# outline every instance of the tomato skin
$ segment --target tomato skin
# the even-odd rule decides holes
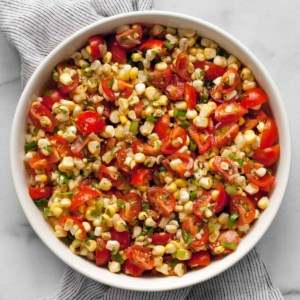
[[[134,264],[129,260],[128,259],[123,263],[122,268],[122,269],[126,274],[131,275],[135,277],[139,277],[143,274],[144,270],[144,269]]]
[[[45,92],[42,98],[43,98],[42,102],[41,103],[49,109],[51,109],[54,104],[58,102],[62,99],[64,98],[64,96],[59,89],[55,88],[51,88]]]
[[[42,151],[40,150],[42,149],[38,149],[38,152],[41,159],[45,159],[47,160],[49,164],[53,164],[59,161],[60,160],[60,156],[56,148],[52,145],[50,146],[51,152],[52,153],[48,156],[43,155]]]
[[[120,250],[123,250],[129,247],[130,245],[130,233],[127,229],[127,231],[119,232],[114,229],[112,229],[110,230],[111,236],[111,240],[115,240],[119,242],[120,244]]]
[[[189,155],[182,153],[177,152],[169,156],[162,161],[162,164],[171,172],[175,172],[181,176],[184,176],[185,173],[188,172],[192,175],[194,167],[194,162],[193,158]],[[175,159],[179,159],[183,162],[182,163],[177,169],[178,170],[173,170],[170,166],[170,162]]]
[[[30,168],[33,170],[50,170],[51,168],[51,167],[47,160],[43,158],[38,157],[34,157],[30,159],[28,163],[29,163]]]
[[[97,244],[97,248],[95,252],[96,256],[96,265],[101,266],[105,265],[110,261],[111,255],[111,250],[110,252],[107,248],[106,250],[106,242],[101,238],[97,238],[96,240]]]
[[[232,68],[228,68],[228,69],[222,76],[220,85],[217,87],[217,91],[221,92],[222,93],[227,93],[234,90],[239,84],[240,82],[240,77],[236,69]],[[234,74],[235,78],[233,84],[229,86],[228,83],[229,77],[230,79],[231,74]]]
[[[206,192],[197,199],[194,201],[193,210],[194,214],[201,218],[202,219],[207,219],[205,216],[205,208],[209,206],[213,203],[213,201],[211,197],[211,193],[210,192]]]
[[[100,47],[104,45],[106,43],[101,35],[95,35],[97,36],[90,37],[89,40],[89,45],[91,49],[91,56],[93,61],[101,58],[103,54],[101,51]]]
[[[192,268],[200,266],[205,266],[209,265],[211,261],[209,252],[207,251],[201,251],[199,252],[193,253],[191,259],[190,258],[187,262],[187,265]]]
[[[59,220],[58,221],[58,225],[61,225],[59,226],[64,227],[65,222],[69,219],[73,220],[74,224],[78,226],[79,230],[80,228],[82,232],[82,236],[83,240],[86,240],[86,231],[83,225],[82,226],[82,222],[76,218],[71,216],[61,216]]]
[[[239,216],[237,223],[238,226],[242,226],[246,224],[250,224],[255,218],[255,206],[252,201],[248,198],[244,196],[240,195],[234,195],[230,197],[229,203],[230,211],[231,213],[236,212],[240,215]]]
[[[215,111],[215,117],[216,121],[224,123],[233,123],[237,121],[244,115],[247,113],[247,110],[240,104],[236,102],[232,102],[230,103],[223,103],[217,106],[216,110]],[[229,112],[226,111],[230,110],[229,111]]]
[[[169,114],[165,114],[164,116],[160,117],[156,123],[155,124],[154,129],[153,131],[159,136],[160,140],[164,139],[169,132],[170,130],[169,126],[170,124],[170,118]]]
[[[68,94],[74,90],[75,90],[79,83],[79,76],[76,70],[73,66],[65,64],[59,64],[57,67],[59,75],[63,73],[65,68],[68,68],[73,69],[76,71],[74,75],[72,77],[72,83],[69,85],[64,85],[63,83],[59,82],[58,85],[59,90],[64,94]]]
[[[225,69],[213,63],[204,61],[196,61],[194,64],[195,69],[199,68],[205,72],[204,78],[211,81],[215,80],[216,78],[221,76],[225,73]]]
[[[125,178],[121,178],[118,173],[115,172],[111,170],[106,166],[103,164],[102,164],[98,172],[98,177],[100,181],[103,178],[107,178],[112,182],[112,186],[116,187],[120,186],[126,182],[126,180]]]
[[[234,180],[230,177],[233,175],[238,173],[238,170],[236,165],[228,158],[223,158],[219,156],[215,156],[215,157],[212,164],[213,164],[213,168],[214,168],[216,172],[223,176],[224,176],[224,178],[228,183],[232,183],[233,181]],[[224,162],[228,164],[230,168],[227,170],[223,170],[221,167],[221,163]]]
[[[135,111],[136,117],[137,119],[141,118],[144,106],[144,103],[141,101],[133,107],[134,113]]]
[[[146,155],[151,155],[155,156],[159,154],[160,150],[158,147],[155,147],[150,145],[146,143],[144,143],[140,140],[136,140],[133,145],[133,153],[136,153],[134,154],[141,152],[145,154]]]
[[[116,155],[117,167],[122,171],[126,173],[130,173],[131,171],[130,167],[124,164],[125,162],[126,157],[126,153],[125,149],[119,149],[116,153]]]
[[[278,160],[280,152],[280,147],[278,144],[274,145],[274,146],[263,149],[262,149],[259,148],[255,150],[253,158],[260,163],[267,167],[272,165],[273,164]]]
[[[230,144],[235,138],[237,135],[239,131],[239,126],[236,124],[235,123],[227,124],[218,123],[215,128],[215,132],[216,146],[219,148],[221,148],[225,146]],[[219,134],[216,133],[219,132]]]
[[[219,191],[219,195],[216,201],[215,200],[216,204],[214,211],[214,213],[218,213],[224,209],[228,204],[228,196],[226,192],[221,183],[217,183],[215,189]]]
[[[151,81],[150,79],[150,84],[157,88],[162,89],[160,90],[165,90],[166,88],[169,84],[171,80],[172,76],[172,71],[170,67],[169,65],[167,69],[162,71],[154,70],[154,71],[150,73]]]
[[[138,217],[139,214],[142,210],[142,201],[138,194],[134,193],[135,192],[130,192],[123,198],[124,206],[125,207],[121,208],[120,213],[121,218],[130,223],[131,222]]]
[[[102,133],[104,130],[106,123],[103,117],[100,116],[97,112],[91,111],[87,111],[79,114],[78,118],[76,122],[76,125],[79,131],[84,134],[95,133]]]
[[[50,198],[50,197],[52,193],[52,187],[46,187],[48,186],[40,188],[29,187],[29,194],[33,201],[34,200],[38,200],[44,198]]]
[[[168,85],[165,90],[165,94],[166,94],[169,100],[173,100],[174,101],[183,99],[185,87],[185,83],[177,74],[173,74],[171,79]]]
[[[209,249],[212,255],[224,255],[229,254],[235,251],[235,250],[227,248],[225,248],[225,251],[220,254],[215,253],[215,249],[219,246],[222,245],[223,242],[229,243],[233,243],[237,245],[239,244],[240,240],[240,238],[238,234],[235,230],[228,230],[221,233],[216,242],[212,243],[209,243]]]
[[[193,109],[196,107],[197,99],[197,94],[193,86],[189,85],[190,84],[185,84],[184,99],[187,103],[187,105],[188,109],[192,110]]]
[[[209,131],[206,129],[201,129],[192,124],[193,125],[189,126],[187,130],[189,135],[193,141],[197,144],[197,147],[199,154],[203,154],[208,151],[211,147],[211,137]]]
[[[176,61],[176,65],[175,70],[176,68],[176,73],[185,81],[191,82],[191,75],[188,71],[189,61],[188,56],[186,51],[182,51],[177,57]]]
[[[141,25],[137,24],[135,24],[131,26],[131,28],[124,31],[116,35],[116,40],[120,47],[121,47],[127,50],[132,48],[139,44],[142,38],[143,34],[143,33]],[[135,35],[137,32],[138,36],[136,38]]]
[[[278,136],[278,132],[276,124],[274,120],[270,118],[268,118],[264,126],[262,133],[260,145],[260,149],[264,149],[273,146],[276,141]]]
[[[157,245],[163,245],[165,246],[171,240],[173,235],[169,233],[164,232],[162,233],[156,233],[151,236],[152,242],[152,244]]]
[[[78,208],[80,206],[88,201],[98,197],[101,195],[101,192],[97,190],[87,186],[82,186],[79,191],[75,194],[72,200],[71,206],[70,207],[70,211],[76,211]]]
[[[242,127],[242,131],[248,130],[252,129],[256,127],[260,121],[265,122],[266,122],[267,118],[267,116],[264,112],[264,111],[260,109],[261,110],[250,110],[249,113],[250,117],[245,119],[245,123]]]
[[[131,184],[139,186],[144,185],[148,185],[150,180],[151,180],[153,176],[152,175],[152,171],[151,169],[141,168],[140,169],[134,170],[132,175]]]
[[[121,64],[126,64],[127,60],[126,54],[126,50],[124,48],[120,47],[118,43],[117,43],[115,38],[111,38],[108,44],[108,52],[109,50],[112,54],[112,61]]]
[[[207,223],[202,223],[202,226],[203,234],[202,234],[200,239],[196,239],[188,245],[192,248],[197,249],[201,249],[206,246],[207,243],[209,238],[209,231]],[[200,231],[199,229],[198,227],[198,231]]]
[[[35,127],[36,127],[50,133],[54,131],[54,127],[56,126],[56,121],[55,119],[47,107],[42,104],[38,102],[33,102],[35,103],[32,103],[29,113],[29,117],[33,123]],[[47,117],[50,121],[51,122],[50,126],[45,126],[40,122],[40,118],[42,117]]]
[[[156,210],[164,217],[168,217],[174,210],[176,205],[176,202],[173,196],[173,195],[163,188],[157,187],[150,187],[147,191],[147,197],[150,204]]]
[[[266,93],[260,88],[254,88],[250,89],[245,92],[241,101],[241,105],[246,108],[252,108],[256,106],[260,105],[264,103],[268,100],[268,97]]]
[[[154,258],[152,254],[152,252],[149,248],[142,246],[131,246],[125,250],[126,255],[129,261],[140,268],[144,270],[151,270],[154,266],[154,262],[155,264]]]
[[[75,157],[83,158],[84,157],[84,153],[83,155],[82,151],[86,145],[87,145],[90,140],[90,137],[88,136],[83,140],[82,140],[79,138],[72,143],[71,147],[71,151]]]
[[[58,135],[52,135],[54,136],[50,136],[49,139],[52,145],[54,146],[58,153],[60,157],[69,156],[71,155],[71,149],[69,145],[67,140],[66,140],[62,137]]]
[[[125,98],[129,98],[129,95],[130,97],[133,91],[133,85],[130,84],[122,80],[118,80],[118,86],[120,94],[119,98],[120,97]]]
[[[152,49],[156,47],[161,47],[161,49],[164,45],[164,41],[156,39],[149,39],[151,40],[147,40],[140,45],[138,49],[138,50],[143,52],[144,51],[149,50],[147,49]]]
[[[163,140],[161,148],[161,152],[165,154],[172,154],[179,150],[180,149],[185,145],[187,139],[187,135],[186,131],[182,128],[178,126],[175,126],[170,132],[167,137]],[[178,138],[179,136],[182,140],[182,144],[181,142],[179,146],[174,146],[171,142]]]
[[[108,78],[109,79],[104,79],[101,83],[103,91],[108,98],[109,100],[116,101],[117,99],[117,98],[114,93],[111,87],[110,86],[112,79]]]

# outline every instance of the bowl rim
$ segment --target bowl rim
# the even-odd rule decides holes
[[[257,57],[242,43],[230,34],[217,26],[201,19],[184,14],[165,11],[140,11],[121,14],[103,19],[93,23],[75,32],[54,48],[40,64],[35,71],[28,82],[23,91],[16,109],[12,125],[10,145],[10,156],[13,179],[19,201],[28,220],[35,232],[48,248],[59,258],[66,264],[80,273],[96,281],[112,286],[129,290],[144,291],[159,291],[172,290],[189,286],[212,278],[223,272],[235,264],[247,254],[257,243],[262,237],[268,229],[276,216],[282,202],[287,185],[289,176],[291,161],[291,140],[289,124],[285,108],[278,89],[270,75]],[[113,274],[114,276],[107,275],[100,278],[96,274],[87,272],[89,268],[85,269],[75,255],[70,251],[72,257],[68,255],[63,255],[60,253],[61,247],[53,244],[44,234],[44,230],[39,227],[34,219],[30,218],[31,208],[26,205],[29,196],[25,195],[20,183],[20,166],[21,162],[17,159],[19,150],[15,146],[19,137],[16,134],[21,124],[18,117],[22,115],[28,104],[32,87],[38,79],[39,73],[46,67],[50,60],[60,53],[70,42],[83,35],[90,30],[106,23],[138,16],[150,16],[148,15],[178,18],[184,20],[193,22],[210,29],[220,35],[234,44],[234,47],[241,49],[244,53],[256,66],[259,71],[266,80],[275,95],[275,103],[281,109],[280,113],[282,124],[280,124],[283,129],[285,135],[285,145],[286,151],[284,157],[284,165],[283,170],[285,176],[279,186],[276,186],[278,202],[273,204],[273,209],[265,227],[260,231],[255,234],[249,242],[248,246],[238,250],[229,256],[222,258],[223,264],[207,274],[202,274],[201,279],[196,276],[189,276],[188,280],[185,280],[186,275],[180,278],[174,278],[168,286],[155,283],[164,282],[161,277],[159,281],[150,279],[154,284],[150,285],[143,286],[142,281],[136,278],[127,276],[131,279],[122,280],[120,275]],[[194,275],[201,270],[193,271]]]

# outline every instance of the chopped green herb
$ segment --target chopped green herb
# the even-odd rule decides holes
[[[138,121],[132,121],[130,125],[129,131],[133,134],[136,135],[138,134],[139,125]]]
[[[68,232],[66,238],[67,236],[67,239],[71,240],[69,241],[74,241],[75,239],[75,237],[69,232]]]
[[[205,71],[201,70],[200,72],[200,76],[205,76]]]
[[[43,148],[50,154],[52,154],[52,150],[50,145],[48,145]]]
[[[143,226],[143,230],[146,231],[147,234],[149,235],[153,235],[153,228],[145,225],[145,223]]]
[[[171,197],[167,194],[166,194],[162,196],[166,199],[169,199]]]
[[[152,79],[152,77],[149,72],[146,76],[147,83],[148,81],[149,83]]]
[[[123,264],[124,260],[120,254],[119,253],[115,253],[114,256],[115,259],[118,263]]]
[[[37,143],[35,141],[31,141],[31,142],[26,144],[24,148],[24,149],[26,153],[31,150],[36,150],[37,148]]]
[[[130,66],[131,64],[131,67],[135,67],[135,63],[132,59],[131,55],[128,55],[127,58],[127,62]]]
[[[209,99],[209,94],[203,94],[200,99],[200,103],[207,103]]]
[[[34,204],[38,207],[42,207],[46,205],[47,205],[48,201],[49,200],[45,198],[41,198],[43,199],[40,199],[36,201],[34,201]]]
[[[228,227],[231,228],[234,226],[239,217],[239,214],[235,212],[231,214],[228,221]]]
[[[185,121],[181,123],[180,126],[181,127],[186,130],[190,125],[191,124],[187,121]]]
[[[84,67],[81,69],[84,76],[89,77],[91,77],[93,74],[93,70],[89,69],[88,70],[86,69],[88,66],[87,64],[85,68]]]
[[[162,172],[167,172],[167,168],[164,167],[164,166],[160,166],[162,167],[159,167],[159,171]]]
[[[268,169],[266,169],[266,172],[270,175],[272,175],[272,171]]]
[[[88,232],[87,235],[88,238],[94,240],[96,240],[96,236],[91,232]]]
[[[50,208],[46,207],[45,206],[43,213],[45,217],[49,216],[50,212]]]
[[[190,194],[190,200],[194,200],[198,198],[197,197],[198,193],[195,191],[191,191]]]
[[[125,207],[125,205],[122,199],[117,199],[117,206],[121,208]]]
[[[58,183],[62,185],[68,184],[69,181],[67,176],[66,173],[62,172],[60,172],[58,179]]]
[[[96,159],[96,157],[92,156],[90,157],[88,157],[87,160],[89,162],[94,162]]]
[[[187,112],[186,110],[174,110],[174,117],[185,117]]]
[[[199,181],[198,183],[195,179],[189,179],[188,181],[189,183],[198,187],[200,187]]]
[[[205,84],[208,89],[212,86],[212,81],[207,81]]]
[[[146,121],[153,123],[156,123],[158,119],[152,116],[148,116],[146,119]]]
[[[221,129],[221,133],[226,133],[228,130],[228,126],[223,126]]]
[[[184,230],[183,233],[183,238],[188,245],[194,241],[194,240],[191,236],[189,231]]]
[[[248,212],[250,211],[248,204],[247,206],[247,204],[243,204],[243,206],[247,213]]]
[[[237,247],[236,243],[230,242],[222,242],[221,246],[222,244],[222,248],[223,247],[227,249],[230,249],[235,251]]]
[[[189,146],[190,151],[196,151],[197,147],[197,144],[193,141],[191,139]]]
[[[63,192],[59,194],[62,196],[70,196],[72,198],[74,194],[74,192]]]
[[[88,154],[88,150],[85,146],[83,149],[83,152],[86,157]]]
[[[229,154],[228,157],[233,160],[236,158],[236,154],[233,152]]]
[[[51,96],[51,90],[49,89],[44,92],[44,96],[48,97]]]
[[[228,195],[232,195],[236,193],[237,193],[237,189],[236,186],[232,185],[227,185],[225,188],[226,191]]]
[[[238,158],[237,161],[240,167],[241,166],[242,168],[243,165],[243,163],[242,159]]]
[[[109,81],[108,86],[110,88],[112,88],[114,83],[114,78],[113,78]]]
[[[69,112],[64,108],[60,107],[58,108],[60,112],[61,111],[63,114],[67,114]]]
[[[168,41],[165,41],[164,45],[165,45],[168,50],[171,51],[173,48],[175,46]]]
[[[179,260],[175,259],[171,262],[171,266],[174,268],[179,262]]]
[[[91,185],[93,188],[99,188],[99,183],[97,182],[92,182]]]
[[[142,210],[143,212],[147,212],[147,211],[150,207],[149,203],[145,202],[143,202],[142,205]]]

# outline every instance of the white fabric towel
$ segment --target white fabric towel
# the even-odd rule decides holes
[[[0,0],[0,30],[4,32],[7,38],[19,51],[22,62],[22,82],[24,86],[37,66],[52,49],[67,37],[79,29],[102,18],[136,10],[149,10],[153,8],[153,0],[26,0]],[[55,300],[113,300],[117,299],[124,300],[140,299],[145,300],[149,299],[164,300],[194,299],[211,300],[215,299],[230,300],[274,300],[283,299],[279,290],[273,286],[264,264],[255,249],[254,249],[241,261],[227,271],[209,281],[190,287],[167,292],[135,292],[113,288],[96,282],[67,267],[54,295],[42,299]]]

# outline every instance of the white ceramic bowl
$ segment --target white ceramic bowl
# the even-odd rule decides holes
[[[11,137],[11,163],[13,176],[16,189],[20,202],[31,225],[41,239],[63,262],[85,275],[99,282],[120,288],[143,291],[157,291],[181,288],[201,282],[211,278],[228,269],[246,255],[262,237],[271,224],[281,204],[288,181],[291,157],[291,146],[289,126],[284,106],[277,88],[270,76],[261,63],[243,44],[221,29],[204,21],[185,15],[167,12],[151,11],[147,12],[138,12],[115,16],[92,24],[73,34],[53,50],[40,65],[36,70],[22,93],[14,118]],[[42,214],[34,204],[28,194],[28,178],[23,161],[25,127],[28,109],[34,95],[40,95],[46,86],[52,70],[57,63],[67,58],[76,50],[86,44],[89,37],[96,34],[107,34],[113,32],[118,26],[131,23],[154,24],[161,24],[175,27],[195,29],[200,35],[214,40],[229,52],[235,54],[245,65],[250,67],[259,83],[269,96],[269,103],[278,126],[280,139],[281,156],[277,165],[276,182],[271,194],[271,203],[269,207],[262,215],[239,245],[236,252],[212,263],[203,269],[190,271],[181,278],[173,276],[169,277],[146,277],[136,278],[121,274],[114,274],[103,268],[99,268],[93,263],[73,254],[65,244],[54,236],[53,229],[45,220]]]

